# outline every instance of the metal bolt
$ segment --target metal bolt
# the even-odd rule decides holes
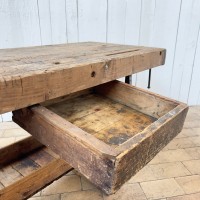
[[[109,66],[107,64],[104,66],[106,71],[107,69],[108,71]]]

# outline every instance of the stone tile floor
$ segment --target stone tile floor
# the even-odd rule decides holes
[[[115,194],[110,196],[106,196],[93,185],[83,177],[78,175],[79,174],[73,171],[56,181],[29,199],[30,200],[148,200],[152,199],[161,200],[196,200],[200,199],[200,107],[190,107],[184,127],[183,131],[160,152],[151,162],[133,177]],[[0,148],[20,139],[27,137],[27,133],[12,122],[0,123]]]

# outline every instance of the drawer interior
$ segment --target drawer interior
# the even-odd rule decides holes
[[[136,134],[141,131],[150,124],[157,119],[117,102],[110,99],[101,95],[91,92],[92,93],[82,95],[71,99],[69,99],[46,107],[63,118],[77,126],[87,132],[93,135],[99,139],[110,145],[118,145],[124,142],[128,139]]]
[[[50,110],[88,133],[108,144],[115,147],[121,144],[142,131],[160,117],[165,114],[170,110],[176,107],[176,103],[160,99],[156,101],[156,96],[150,95],[144,91],[133,87],[131,87],[131,91],[126,90],[127,86],[116,81],[104,84],[83,92],[77,93],[75,95],[69,96],[64,100],[56,102],[46,106]]]

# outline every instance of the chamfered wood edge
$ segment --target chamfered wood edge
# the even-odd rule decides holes
[[[22,108],[35,104],[44,102],[48,100],[52,99],[95,86],[104,83],[126,76],[132,74],[152,68],[164,64],[166,49],[153,49],[149,52],[140,53],[136,54],[131,52],[127,53],[119,54],[116,56],[109,55],[106,59],[97,59],[94,63],[90,63],[80,64],[72,69],[73,68],[68,68],[62,67],[52,71],[44,72],[43,71],[35,73],[31,76],[18,76],[14,78],[10,78],[7,80],[3,79],[0,83],[0,102],[1,106],[0,110],[0,114],[14,110]],[[32,83],[36,82],[41,84],[36,88]],[[95,72],[94,77],[91,73]],[[13,82],[16,85],[13,88]],[[36,92],[32,94],[32,90]],[[37,93],[37,95],[33,95],[33,94]],[[81,74],[81,77],[78,75]],[[56,84],[52,84],[56,82]]]

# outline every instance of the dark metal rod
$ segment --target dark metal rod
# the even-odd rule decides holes
[[[125,83],[130,84],[132,84],[132,75],[128,75],[130,76],[126,76],[125,79]]]
[[[148,80],[148,84],[147,88],[150,89],[151,79],[151,69],[149,69],[149,75]]]

